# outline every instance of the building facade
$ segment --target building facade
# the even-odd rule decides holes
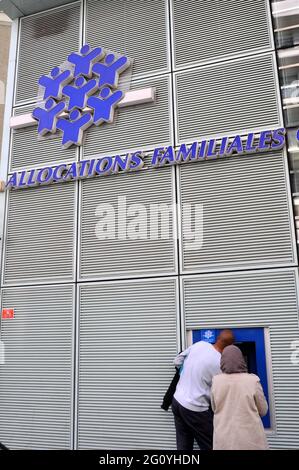
[[[2,142],[3,120],[5,99],[5,93],[7,72],[8,62],[8,57],[10,37],[10,30],[11,22],[9,18],[5,14],[0,11],[0,150]],[[0,158],[1,156],[1,149],[0,151]]]
[[[199,332],[233,327],[253,351],[259,364],[258,340],[250,337],[251,332],[261,333],[265,380],[270,411],[266,425],[270,448],[299,448],[299,368],[295,353],[299,343],[298,306],[298,263],[293,202],[287,148],[278,150],[149,169],[123,174],[92,178],[7,191],[1,195],[4,212],[1,289],[1,308],[13,309],[13,318],[1,318],[1,340],[5,355],[0,368],[0,441],[12,448],[55,449],[171,449],[176,446],[172,414],[159,408],[174,371],[172,361],[177,352],[195,340]],[[1,178],[6,181],[13,172],[84,160],[97,156],[113,155],[144,150],[150,155],[155,148],[188,144],[207,139],[261,132],[286,126],[278,65],[271,6],[267,0],[197,0],[81,0],[16,19],[12,23],[10,62],[2,151]],[[155,101],[119,109],[115,121],[86,130],[83,145],[62,149],[60,139],[38,139],[36,126],[10,129],[10,117],[31,113],[36,105],[39,77],[64,62],[71,51],[78,51],[86,43],[126,55],[134,60],[131,75],[131,90],[155,87]],[[112,203],[117,217],[127,210],[119,207],[120,198],[125,198],[127,209],[139,203],[149,211],[152,205],[162,204],[175,207],[169,221],[169,237],[151,237],[149,224],[144,237],[119,237],[101,240],[96,235],[100,203]],[[202,207],[203,237],[197,248],[190,249],[190,232],[195,234],[196,220],[190,208]]]

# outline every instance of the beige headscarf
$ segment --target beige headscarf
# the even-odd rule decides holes
[[[227,374],[240,373],[247,373],[248,371],[243,355],[241,351],[238,347],[234,345],[230,345],[225,348],[222,353],[220,366],[222,372]]]

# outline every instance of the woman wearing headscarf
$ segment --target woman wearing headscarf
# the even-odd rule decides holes
[[[214,376],[212,384],[211,397],[211,403],[214,414],[214,427],[213,450],[260,450],[268,448],[267,441],[263,425],[261,420],[261,416],[265,416],[268,410],[267,402],[258,376],[248,373],[246,364],[241,351],[237,346],[232,345],[226,347],[222,354],[220,366],[222,374]]]

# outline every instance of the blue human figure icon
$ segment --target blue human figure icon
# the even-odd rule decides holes
[[[44,87],[44,91],[43,100],[50,98],[61,99],[62,97],[62,91],[63,87],[73,79],[73,75],[71,70],[60,71],[59,67],[55,67],[50,71],[50,76],[44,75],[41,76],[38,82],[40,86]]]
[[[99,125],[105,122],[113,122],[114,110],[117,104],[123,97],[124,93],[120,90],[111,93],[110,88],[104,87],[100,92],[98,96],[93,96],[89,97],[87,101],[87,105],[94,110],[94,115],[93,120],[95,125]]]
[[[85,77],[81,76],[76,78],[74,85],[68,85],[64,87],[62,91],[64,95],[69,97],[68,110],[75,108],[79,108],[83,109],[86,105],[87,100],[89,96],[95,92],[98,88],[98,83],[96,79],[93,79],[86,82]]]
[[[105,57],[104,63],[97,62],[93,66],[92,70],[95,74],[99,76],[99,88],[107,85],[113,88],[117,87],[119,79],[119,76],[124,70],[130,66],[130,62],[128,58],[122,55],[119,59],[115,60],[115,55],[111,53]]]
[[[38,134],[42,136],[48,133],[56,133],[57,122],[58,118],[65,109],[66,105],[63,101],[56,104],[55,99],[49,98],[45,103],[45,108],[38,107],[34,109],[32,113],[32,117],[38,121]]]
[[[80,111],[75,108],[70,114],[68,119],[62,118],[57,121],[57,128],[61,130],[63,134],[62,139],[62,145],[63,149],[68,149],[72,144],[78,145],[82,145],[83,134],[86,129],[92,125],[93,121],[93,117],[91,113],[86,113],[82,115]]]
[[[103,57],[104,53],[103,48],[99,47],[93,49],[87,44],[81,48],[80,53],[71,53],[68,57],[68,61],[74,65],[74,76],[83,75],[90,77],[92,76],[92,67],[95,62],[99,60]]]

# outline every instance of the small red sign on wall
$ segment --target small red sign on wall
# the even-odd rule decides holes
[[[2,319],[13,319],[14,317],[14,309],[8,308],[3,308],[2,311]]]

